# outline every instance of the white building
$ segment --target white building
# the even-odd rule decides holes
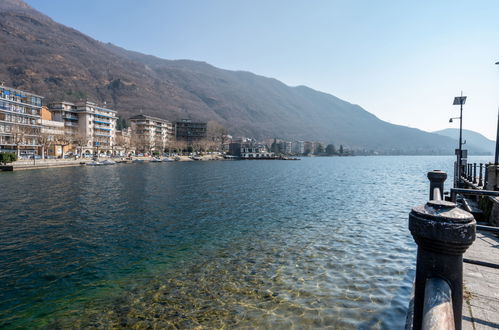
[[[77,103],[59,102],[50,104],[49,108],[53,115],[54,120],[64,122],[65,132],[73,136],[73,142],[75,147],[83,154],[103,154],[110,155],[114,153],[117,117],[117,111],[102,107],[92,102],[86,101]]]
[[[305,142],[303,141],[295,141],[294,143],[293,141],[293,146],[292,150],[294,154],[300,154],[298,155],[304,154],[305,150]]]
[[[173,125],[170,121],[163,119],[149,116],[140,114],[142,115],[137,115],[130,118],[132,144],[135,144],[137,151],[153,151],[163,152],[170,142],[173,141],[175,132]]]
[[[31,155],[35,154],[39,145],[37,141],[40,133],[41,127],[39,124],[42,101],[42,97],[31,93],[0,85],[0,152],[16,152],[20,155]]]

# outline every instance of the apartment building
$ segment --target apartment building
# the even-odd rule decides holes
[[[280,153],[289,155],[292,154],[292,142],[286,141],[281,141],[278,145],[278,149]]]
[[[292,150],[294,154],[301,155],[305,153],[305,141],[296,141],[292,143],[294,144],[293,145]]]
[[[78,134],[79,130],[79,119],[76,105],[74,103],[66,102],[58,102],[47,105],[52,115],[52,121],[62,122],[64,126],[65,134],[70,135],[74,135]]]
[[[168,145],[174,138],[174,131],[173,124],[167,120],[155,117],[140,114],[129,118],[131,127],[132,142],[137,150],[142,152],[149,151],[156,151],[163,152]]]
[[[39,123],[43,97],[13,88],[0,85],[0,152],[11,152],[15,151],[20,155],[35,155],[39,146],[38,139],[41,129]]]
[[[315,153],[317,144],[314,142],[309,141],[305,141],[304,144],[304,154],[311,154]]]
[[[73,145],[77,148],[79,153],[88,155],[93,154],[104,154],[111,155],[114,150],[116,131],[117,111],[100,106],[95,103],[87,101],[82,101],[77,103],[63,102],[58,102],[49,104],[49,109],[53,114],[54,120],[64,122],[65,133],[73,136]]]
[[[189,119],[183,119],[183,120],[175,122],[175,134],[177,141],[185,141],[188,145],[193,143],[207,138],[207,122],[194,122]]]

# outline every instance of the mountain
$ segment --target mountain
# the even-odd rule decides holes
[[[195,120],[216,120],[228,128],[231,134],[249,136],[257,138],[280,138],[300,140],[318,140],[327,143],[343,144],[352,148],[374,150],[382,153],[399,154],[452,154],[456,144],[451,138],[385,122],[360,107],[333,96],[304,86],[290,87],[277,80],[256,75],[249,72],[223,70],[202,62],[187,60],[167,60],[131,51],[95,40],[73,29],[57,23],[19,0],[0,0],[0,43],[2,47],[0,54],[0,78],[6,85],[33,92],[46,97],[45,103],[61,100],[72,101],[87,99],[101,103],[107,102],[108,107],[118,110],[120,115],[126,118],[139,112],[172,120],[187,118]]]
[[[490,154],[495,154],[495,141],[490,140],[481,134],[474,131],[463,129],[462,134],[463,142],[466,141],[466,143],[463,147],[463,149],[468,149],[470,153],[481,153],[485,151]],[[449,128],[433,132],[440,135],[449,137],[455,139],[455,143],[457,148],[459,137],[459,129],[455,128]]]

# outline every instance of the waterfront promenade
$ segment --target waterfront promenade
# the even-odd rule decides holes
[[[465,297],[463,305],[463,329],[499,329],[499,269],[475,265],[468,263],[464,263],[463,267],[464,275],[464,283]],[[475,241],[465,254],[464,258],[492,263],[499,264],[499,238],[490,233],[484,232],[477,232],[477,236]]]
[[[11,167],[12,165],[14,171],[21,170],[40,169],[79,166],[92,162],[94,160],[88,158],[78,159],[55,159],[33,160],[21,160],[8,164],[2,167]],[[206,155],[200,156],[200,160],[204,161],[211,160],[223,160],[223,156],[212,154],[214,155]],[[193,161],[192,157],[186,156],[178,156],[177,161],[185,162],[186,161]],[[151,161],[154,157],[132,157],[132,160],[138,159],[146,161]],[[99,158],[100,161],[104,160],[109,158]],[[121,158],[111,159],[114,160],[120,160]]]

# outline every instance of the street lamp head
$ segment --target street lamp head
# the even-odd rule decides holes
[[[449,121],[449,123],[452,123],[453,122],[453,118],[450,118]]]
[[[494,63],[497,65],[499,65],[499,62]]]

